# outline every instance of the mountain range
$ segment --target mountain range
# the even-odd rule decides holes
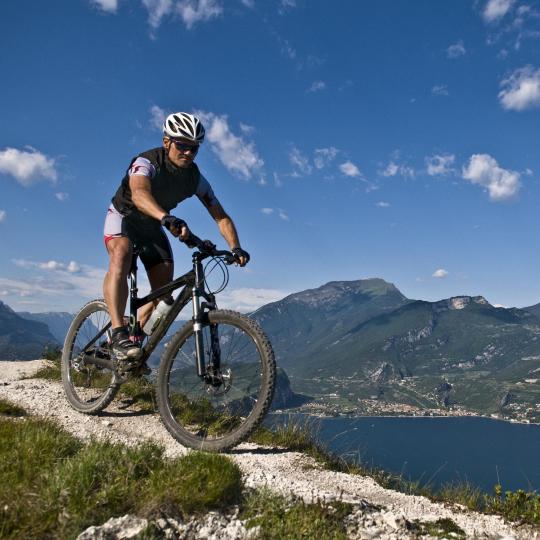
[[[506,415],[522,418],[540,417],[540,303],[524,309],[494,307],[482,297],[460,296],[433,302],[407,299],[393,284],[375,278],[353,281],[334,281],[317,288],[292,294],[277,302],[265,305],[251,315],[260,322],[272,342],[278,363],[290,380],[294,392],[310,396],[316,400],[336,403],[341,409],[353,406],[366,399],[405,404],[425,408],[458,406],[476,412],[497,413],[504,409]],[[72,316],[66,313],[17,314],[0,302],[0,317],[10,315],[10,339],[2,341],[6,328],[0,334],[0,358],[28,358],[44,344],[62,341]],[[12,333],[15,327],[27,334]]]
[[[16,313],[8,306],[0,301],[0,359],[5,360],[22,360],[33,359],[42,357],[44,349],[48,346],[53,346],[58,344],[57,340],[50,331],[48,325],[43,322],[25,319]]]
[[[506,415],[523,419],[540,417],[540,320],[536,306],[523,309],[494,307],[482,297],[461,296],[434,302],[409,300],[395,286],[380,279],[369,279],[349,282],[331,282],[318,288],[293,294],[280,301],[264,306],[253,314],[263,326],[272,341],[278,361],[288,374],[294,391],[322,398],[326,397],[345,408],[369,398],[428,408],[456,405],[472,411],[490,414],[499,413],[503,408]]]

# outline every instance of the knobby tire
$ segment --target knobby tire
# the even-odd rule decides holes
[[[97,328],[92,316],[97,316],[96,320],[103,320],[103,327],[109,319],[107,306],[104,300],[98,299],[91,301],[84,305],[74,318],[68,330],[64,343],[61,361],[61,372],[64,391],[67,399],[71,406],[79,412],[87,414],[98,414],[112,402],[118,391],[120,384],[115,373],[108,370],[99,370],[90,365],[78,373],[73,366],[73,360],[77,355],[77,348],[83,346],[92,338],[92,328]],[[84,393],[93,395],[86,401],[83,396]],[[80,336],[86,328],[90,329],[84,336]],[[106,339],[104,335],[99,341]],[[98,394],[94,399],[93,394]],[[81,381],[77,386],[77,380]],[[91,387],[92,381],[95,386]]]
[[[208,312],[207,330],[211,324],[217,324],[220,331],[220,340],[225,341],[221,347],[223,368],[230,369],[231,393],[242,390],[234,387],[242,384],[242,375],[253,373],[253,380],[258,384],[254,395],[248,395],[251,385],[246,386],[244,400],[234,400],[225,393],[223,400],[232,400],[222,407],[238,407],[239,402],[253,408],[245,415],[228,413],[228,419],[235,418],[230,423],[230,431],[209,436],[208,431],[213,428],[206,428],[194,433],[197,428],[192,424],[203,423],[203,420],[186,420],[186,417],[193,418],[197,413],[193,411],[179,413],[180,406],[174,404],[182,399],[184,407],[188,407],[189,396],[174,393],[174,385],[183,385],[182,374],[193,382],[184,384],[188,391],[199,383],[200,400],[204,401],[205,384],[199,379],[194,380],[191,374],[196,371],[195,356],[190,348],[186,354],[183,350],[194,338],[193,321],[189,321],[176,333],[168,344],[161,360],[157,382],[157,398],[160,414],[167,429],[173,437],[183,445],[194,449],[217,452],[227,451],[246,439],[261,422],[270,408],[276,383],[276,367],[274,355],[270,342],[256,321],[244,315],[228,310],[215,310]],[[227,347],[234,339],[238,339],[240,346],[252,353],[237,352],[238,359],[243,354],[253,360],[252,364],[236,362],[226,356]],[[177,364],[183,354],[186,368],[180,368]],[[192,405],[200,408],[200,404],[193,400]],[[213,393],[206,401],[210,402],[214,397]],[[191,361],[192,369],[188,371],[187,366]],[[217,413],[209,407],[212,412],[215,418]],[[222,422],[223,414],[216,423]],[[204,351],[208,354],[208,343]],[[211,391],[206,385],[206,392]]]

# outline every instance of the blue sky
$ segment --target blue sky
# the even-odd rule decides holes
[[[159,124],[165,114],[180,110],[200,113],[209,134],[197,162],[237,225],[243,245],[253,256],[247,269],[233,269],[223,304],[244,310],[329,281],[377,277],[393,282],[407,297],[434,300],[463,294],[484,295],[492,304],[526,306],[540,301],[539,203],[540,199],[540,5],[538,0],[342,1],[332,4],[314,0],[84,0],[46,2],[5,0],[0,21],[0,119],[0,299],[18,311],[73,311],[86,300],[100,295],[107,259],[102,240],[103,219],[109,202],[133,155],[160,144]],[[217,228],[196,198],[176,209],[196,234],[218,240]],[[177,274],[189,266],[189,252],[179,244],[175,250]]]

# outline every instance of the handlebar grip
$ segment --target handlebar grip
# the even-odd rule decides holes
[[[203,254],[211,256],[224,257],[226,264],[232,264],[238,262],[234,255],[230,251],[224,250],[217,250],[215,245],[209,240],[203,240],[192,233],[191,232],[189,238],[185,240],[179,239],[189,248],[198,248]]]

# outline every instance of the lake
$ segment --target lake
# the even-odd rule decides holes
[[[318,438],[326,443],[333,452],[349,459],[360,460],[364,466],[372,466],[401,475],[408,480],[421,480],[422,484],[429,484],[436,488],[445,483],[466,480],[485,491],[492,492],[493,486],[500,482],[505,490],[540,490],[540,426],[513,423],[478,417],[349,417],[323,418],[297,414],[285,415],[270,415],[268,422],[302,421],[308,423]]]

